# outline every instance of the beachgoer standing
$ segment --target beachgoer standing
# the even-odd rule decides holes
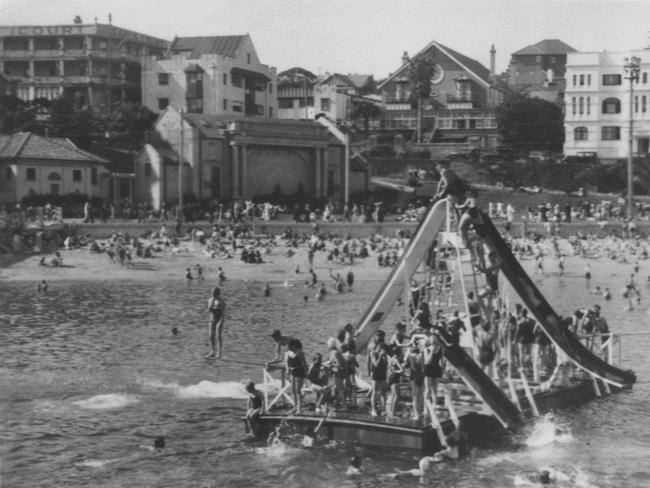
[[[301,414],[302,408],[302,389],[307,370],[307,365],[300,340],[293,338],[289,340],[287,352],[285,354],[285,366],[290,378],[291,384],[292,398],[294,405],[296,414]]]
[[[215,287],[212,292],[212,296],[209,301],[208,310],[210,314],[209,327],[209,337],[211,349],[209,357],[213,357],[216,355],[220,359],[222,352],[222,337],[224,325],[225,311],[225,302],[221,296],[219,287]]]

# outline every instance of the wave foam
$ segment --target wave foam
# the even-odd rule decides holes
[[[73,404],[85,409],[98,410],[104,410],[122,408],[128,405],[139,402],[137,398],[133,396],[121,394],[103,394],[101,395],[97,395],[85,400],[73,402]]]
[[[570,432],[562,428],[554,423],[551,415],[546,415],[543,419],[536,423],[531,433],[526,440],[525,443],[528,447],[535,448],[545,446],[554,443],[565,443],[573,441],[574,439]]]

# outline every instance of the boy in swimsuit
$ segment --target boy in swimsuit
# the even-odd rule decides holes
[[[217,349],[218,353],[216,357],[220,358],[222,351],[222,337],[224,324],[225,310],[225,302],[221,297],[219,287],[215,287],[212,292],[212,296],[209,301],[208,310],[210,314],[209,329],[209,336],[211,351],[208,357],[214,357]]]
[[[245,389],[248,394],[246,418],[252,433],[257,436],[258,432],[258,427],[257,422],[264,410],[264,398],[263,393],[255,388],[255,383],[251,381],[245,387]]]

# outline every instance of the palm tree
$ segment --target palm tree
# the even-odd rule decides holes
[[[436,72],[436,67],[435,63],[431,57],[424,55],[414,57],[408,61],[408,69],[407,73],[411,86],[410,100],[413,108],[417,108],[418,112],[417,119],[417,142],[421,143],[422,122],[421,124],[422,112],[422,102],[428,100],[431,95],[431,90],[432,80]]]

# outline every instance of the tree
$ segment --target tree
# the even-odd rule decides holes
[[[557,151],[561,151],[564,140],[564,133],[563,116],[559,107],[553,103],[537,98],[531,98],[524,94],[515,93],[508,96],[505,100],[497,109],[496,113],[498,129],[503,141],[518,148],[527,150],[542,149]]]
[[[351,118],[356,121],[363,118],[364,126],[364,130],[369,130],[369,123],[370,119],[377,118],[381,115],[382,111],[380,107],[376,103],[366,100],[359,100],[355,99],[352,103],[352,107],[350,115]]]
[[[108,119],[106,125],[113,139],[130,144],[139,145],[143,143],[145,138],[145,134],[153,128],[153,125],[157,118],[157,115],[145,106],[135,103],[124,103],[114,110]]]
[[[51,101],[49,119],[43,124],[47,129],[47,135],[54,137],[59,137],[68,138],[77,145],[83,148],[89,148],[93,141],[100,132],[97,116],[93,113],[91,109],[77,109],[74,98],[65,96]]]
[[[408,70],[407,75],[411,85],[410,101],[413,108],[417,108],[417,142],[421,142],[421,120],[422,102],[429,99],[431,95],[431,90],[432,80],[436,72],[436,68],[435,63],[431,57],[422,55],[409,60]]]
[[[0,133],[11,133],[25,130],[29,130],[30,126],[34,124],[35,119],[34,114],[27,103],[16,97],[3,94],[0,98]]]

